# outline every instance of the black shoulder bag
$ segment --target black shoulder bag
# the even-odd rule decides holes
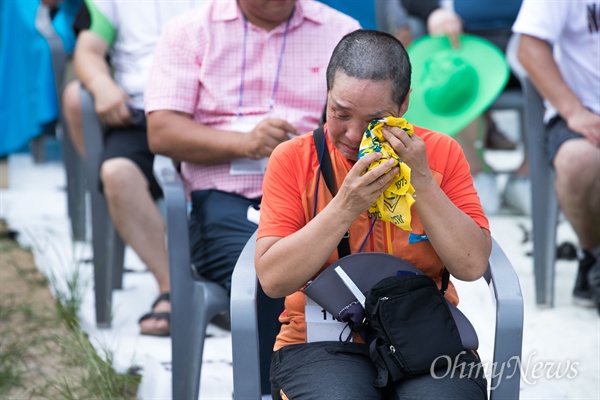
[[[383,388],[390,381],[398,381],[404,378],[427,373],[433,369],[446,368],[464,348],[459,331],[444,295],[449,283],[449,272],[444,268],[441,290],[437,288],[435,281],[427,275],[405,274],[384,278],[373,286],[366,296],[364,326],[357,327],[360,331],[366,328],[366,342],[369,347],[371,359],[379,371],[374,386]],[[320,127],[313,132],[314,140],[324,180],[332,194],[335,194],[333,188],[333,172],[330,157],[325,145],[323,129]],[[347,234],[337,247],[340,258],[350,254]]]

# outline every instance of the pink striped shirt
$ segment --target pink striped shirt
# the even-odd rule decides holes
[[[269,102],[272,96],[286,23],[282,24],[269,32],[248,23],[243,90],[243,106],[239,108],[244,42],[244,23],[241,11],[234,0],[213,0],[210,4],[197,8],[174,19],[166,26],[156,47],[153,66],[145,91],[146,112],[169,110],[190,114],[197,123],[225,130],[239,126],[238,111],[242,115],[241,122],[255,124],[269,113]],[[360,28],[357,21],[321,3],[311,0],[298,0],[288,31],[273,109],[268,116],[285,119],[301,132],[311,132],[318,124],[326,99],[326,68],[332,51],[343,35]],[[203,165],[183,162],[182,173],[187,190],[213,189],[236,193],[249,198],[259,198],[262,194],[262,174],[230,175],[230,163]]]

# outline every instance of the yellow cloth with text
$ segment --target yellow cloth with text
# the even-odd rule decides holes
[[[411,169],[398,156],[395,151],[385,139],[382,133],[383,125],[394,126],[402,129],[411,137],[414,133],[413,126],[403,118],[387,117],[383,119],[374,120],[369,123],[361,141],[358,158],[373,152],[380,152],[382,157],[373,163],[366,169],[365,173],[390,159],[396,160],[395,166],[399,166],[399,171],[393,182],[382,194],[369,209],[369,213],[384,221],[393,223],[403,230],[410,231],[411,215],[410,209],[415,200],[413,196],[414,189],[410,182]]]

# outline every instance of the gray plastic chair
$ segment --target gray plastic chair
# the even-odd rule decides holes
[[[510,40],[507,51],[507,60],[513,72],[520,80],[525,100],[524,104],[525,114],[525,131],[526,147],[532,186],[532,209],[533,253],[536,299],[537,306],[554,307],[554,291],[556,248],[556,230],[558,222],[559,207],[554,188],[554,171],[549,163],[545,141],[545,127],[543,121],[544,109],[543,100],[517,59],[517,52],[520,35],[514,34]]]
[[[55,86],[59,111],[59,120],[49,129],[55,129],[61,144],[62,155],[67,181],[67,195],[68,213],[70,220],[73,239],[83,241],[86,234],[85,195],[85,183],[82,162],[73,145],[67,130],[67,126],[61,111],[61,97],[64,81],[65,67],[68,56],[66,52],[61,38],[54,30],[50,16],[50,9],[41,3],[36,16],[36,26],[41,35],[46,39],[50,47]],[[42,135],[38,140],[34,139],[31,144],[34,159],[39,161],[44,159],[44,136]]]
[[[106,201],[99,189],[99,171],[104,140],[103,141],[104,131],[95,111],[94,100],[91,94],[82,86],[80,95],[86,157],[84,165],[87,185],[91,201],[93,262],[94,266],[94,282],[96,317],[96,323],[99,328],[109,328],[111,324],[112,300],[112,289],[122,289],[122,280],[125,244],[116,231],[110,217]]]
[[[270,347],[262,346],[262,352],[259,348],[259,342],[265,341],[264,336],[271,337],[270,327],[260,321],[261,314],[259,310],[264,299],[258,295],[260,291],[254,268],[255,235],[246,245],[239,258],[233,273],[231,300],[232,345],[234,389],[234,399],[253,399],[270,398],[269,387],[261,383],[265,377],[261,375],[261,363],[269,362],[274,339],[270,343]],[[497,242],[493,239],[493,245],[487,271],[484,276],[491,289],[496,310],[496,324],[493,362],[497,365],[515,365],[516,356],[520,359],[522,351],[523,317],[523,300],[518,278],[510,262]],[[491,388],[495,388],[491,393],[491,400],[506,399],[519,399],[520,379],[520,372],[518,368],[507,368],[505,373],[492,376]],[[276,320],[282,309],[272,308],[271,314],[267,316]]]
[[[533,248],[536,302],[540,306],[554,307],[555,262],[556,258],[556,231],[558,222],[559,206],[554,187],[554,172],[549,163],[544,139],[545,129],[543,122],[543,115],[544,109],[542,99],[532,83],[528,78],[523,78],[522,82],[526,99],[527,142],[530,174],[534,179],[532,179],[532,192]]]
[[[167,245],[169,260],[171,314],[172,368],[172,399],[197,399],[199,394],[203,351],[207,325],[216,316],[229,313],[229,295],[224,288],[195,274],[190,262],[190,249],[188,231],[188,218],[186,198],[184,188],[178,173],[171,159],[157,154],[153,166],[154,174],[163,191],[165,201],[167,232]]]

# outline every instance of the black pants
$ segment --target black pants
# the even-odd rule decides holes
[[[281,399],[281,391],[290,399],[316,400],[325,399],[364,400],[424,400],[428,399],[443,400],[487,400],[487,383],[483,368],[475,352],[466,351],[460,355],[449,369],[436,370],[434,374],[428,373],[411,378],[403,379],[396,383],[390,382],[386,388],[377,388],[372,385],[377,375],[377,371],[371,360],[367,346],[363,344],[332,342],[316,342],[307,344],[289,345],[275,352],[272,357],[271,374],[271,389],[273,399]]]
[[[231,276],[238,258],[248,240],[257,229],[257,225],[247,219],[248,207],[259,208],[260,200],[247,199],[239,195],[213,190],[203,190],[191,192],[192,210],[189,225],[191,256],[191,260],[198,273],[204,277],[223,286],[230,292],[231,286]]]

